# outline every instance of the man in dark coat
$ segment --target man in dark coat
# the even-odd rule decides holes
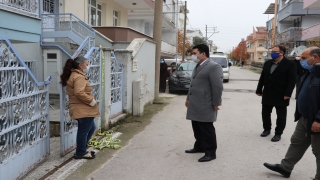
[[[160,62],[160,71],[159,92],[161,93],[165,93],[166,89],[166,81],[168,77],[168,68],[167,64],[166,64],[164,59],[163,58]]]
[[[209,50],[208,46],[204,44],[201,44],[193,47],[193,52],[192,59],[197,65],[192,74],[192,79],[187,97],[185,104],[187,108],[187,114],[186,119],[191,121],[195,139],[195,141],[193,149],[187,150],[184,152],[189,153],[196,153],[203,152],[206,154],[197,161],[202,162],[210,161],[216,158],[216,152],[217,146],[215,128],[213,124],[217,119],[218,111],[221,104],[222,99],[223,83],[223,71],[221,65],[209,59]]]
[[[306,72],[302,79],[301,85],[298,92],[298,96],[296,104],[295,121],[298,121],[294,132],[291,138],[291,143],[285,156],[282,160],[280,164],[274,164],[264,163],[265,167],[273,171],[277,172],[281,174],[285,177],[289,178],[294,167],[303,156],[311,144],[312,151],[316,158],[317,171],[314,180],[320,180],[320,92],[320,81],[319,70],[314,67],[314,63],[320,63],[320,49],[317,47],[312,47],[307,49],[302,53],[302,57],[301,64],[304,69],[306,69]]]
[[[277,125],[275,129],[275,134],[271,141],[275,142],[280,140],[286,125],[287,108],[292,93],[295,86],[296,76],[296,67],[293,61],[288,60],[284,56],[286,52],[286,47],[279,45],[273,47],[271,54],[272,60],[266,61],[263,68],[259,81],[256,92],[257,96],[262,96],[262,114],[263,126],[264,130],[261,135],[261,137],[265,137],[269,135],[271,130],[271,113],[274,106],[276,108],[277,116]]]

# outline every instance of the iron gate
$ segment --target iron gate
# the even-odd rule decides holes
[[[111,87],[110,85],[111,91],[111,103],[110,118],[116,117],[117,116],[121,114],[123,110],[123,86],[124,76],[123,78],[124,70],[123,65],[118,62],[115,55],[113,51],[111,53]]]
[[[61,148],[60,152],[61,156],[63,156],[74,149],[76,146],[77,124],[77,121],[70,119],[68,105],[68,96],[66,93],[65,87],[63,88],[60,84],[60,124],[61,144]],[[78,51],[76,51],[80,53],[74,55],[73,58],[77,57],[79,55],[83,55],[89,62],[89,72],[87,76],[92,87],[93,88],[92,93],[98,103],[100,112],[101,112],[101,97],[100,99],[101,91],[101,53],[100,48],[93,47],[89,50],[82,49],[79,47]],[[101,126],[101,118],[98,116],[95,120],[96,126],[99,127]],[[86,54],[81,54],[86,51]],[[82,47],[88,47],[87,45]]]
[[[49,103],[48,82],[39,82],[32,73],[28,67],[17,53],[17,52],[7,38],[0,36],[0,179],[13,179],[20,178],[42,161],[49,155],[50,147],[49,126],[49,115],[48,111]],[[46,81],[50,81],[49,77]]]

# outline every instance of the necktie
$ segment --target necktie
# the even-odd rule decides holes
[[[197,64],[196,69],[197,72],[200,66],[200,64]]]

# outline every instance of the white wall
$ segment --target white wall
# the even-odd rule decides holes
[[[163,31],[162,34],[162,40],[172,45],[176,45],[177,39],[177,33],[174,31]]]
[[[301,27],[306,28],[314,25],[320,23],[320,16],[312,15],[306,15],[308,16],[303,16],[302,19],[302,23]]]
[[[129,20],[128,23],[128,27],[129,27],[135,30],[145,34],[145,21],[143,20]]]
[[[124,92],[124,97],[123,101],[124,103],[123,110],[128,114],[132,114],[133,106],[136,106],[132,102],[132,82],[137,80],[142,79],[143,83],[142,91],[143,95],[143,106],[150,102],[154,99],[155,73],[155,51],[156,45],[154,42],[148,41],[145,39],[136,39],[130,44],[133,50],[114,49],[114,51],[119,64],[124,64],[124,79],[123,84]],[[104,79],[104,95],[103,99],[101,115],[102,119],[101,126],[105,129],[109,128],[111,123],[113,124],[117,122],[111,122],[111,119],[109,118],[111,105],[110,106],[111,92],[110,86],[111,82],[110,74],[111,72],[111,49],[103,48],[105,60],[104,65],[105,70],[102,76]],[[138,61],[138,67],[137,71],[133,72],[132,69],[133,63],[132,58]]]
[[[124,64],[125,70],[125,75],[126,79],[125,82],[126,86],[125,89],[126,101],[125,108],[128,113],[132,114],[132,107],[136,104],[132,104],[132,82],[137,80],[142,79],[143,83],[142,89],[144,105],[150,102],[154,99],[155,73],[155,55],[154,57],[155,52],[156,44],[145,39],[135,39],[126,50],[115,50],[116,57],[120,63]],[[138,61],[138,68],[136,72],[133,72],[132,69],[133,62],[132,58]]]
[[[43,67],[44,65],[42,55],[42,49],[40,45],[40,43],[22,43],[16,44],[12,43],[12,44],[16,50],[17,50],[23,61],[32,60],[37,60],[37,69],[38,81],[44,81],[44,77]]]

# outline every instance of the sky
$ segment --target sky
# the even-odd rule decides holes
[[[245,38],[253,32],[253,27],[260,26],[266,26],[266,22],[274,16],[270,15],[263,14],[266,10],[270,4],[276,2],[273,0],[187,0],[187,7],[189,11],[188,15],[189,21],[186,29],[200,29],[205,37],[205,25],[209,26],[208,27],[208,38],[211,36],[210,40],[213,40],[213,43],[218,46],[218,52],[229,52],[234,47],[236,47],[241,40],[241,38]],[[220,32],[212,35],[213,30],[209,27],[217,27],[217,31]]]

